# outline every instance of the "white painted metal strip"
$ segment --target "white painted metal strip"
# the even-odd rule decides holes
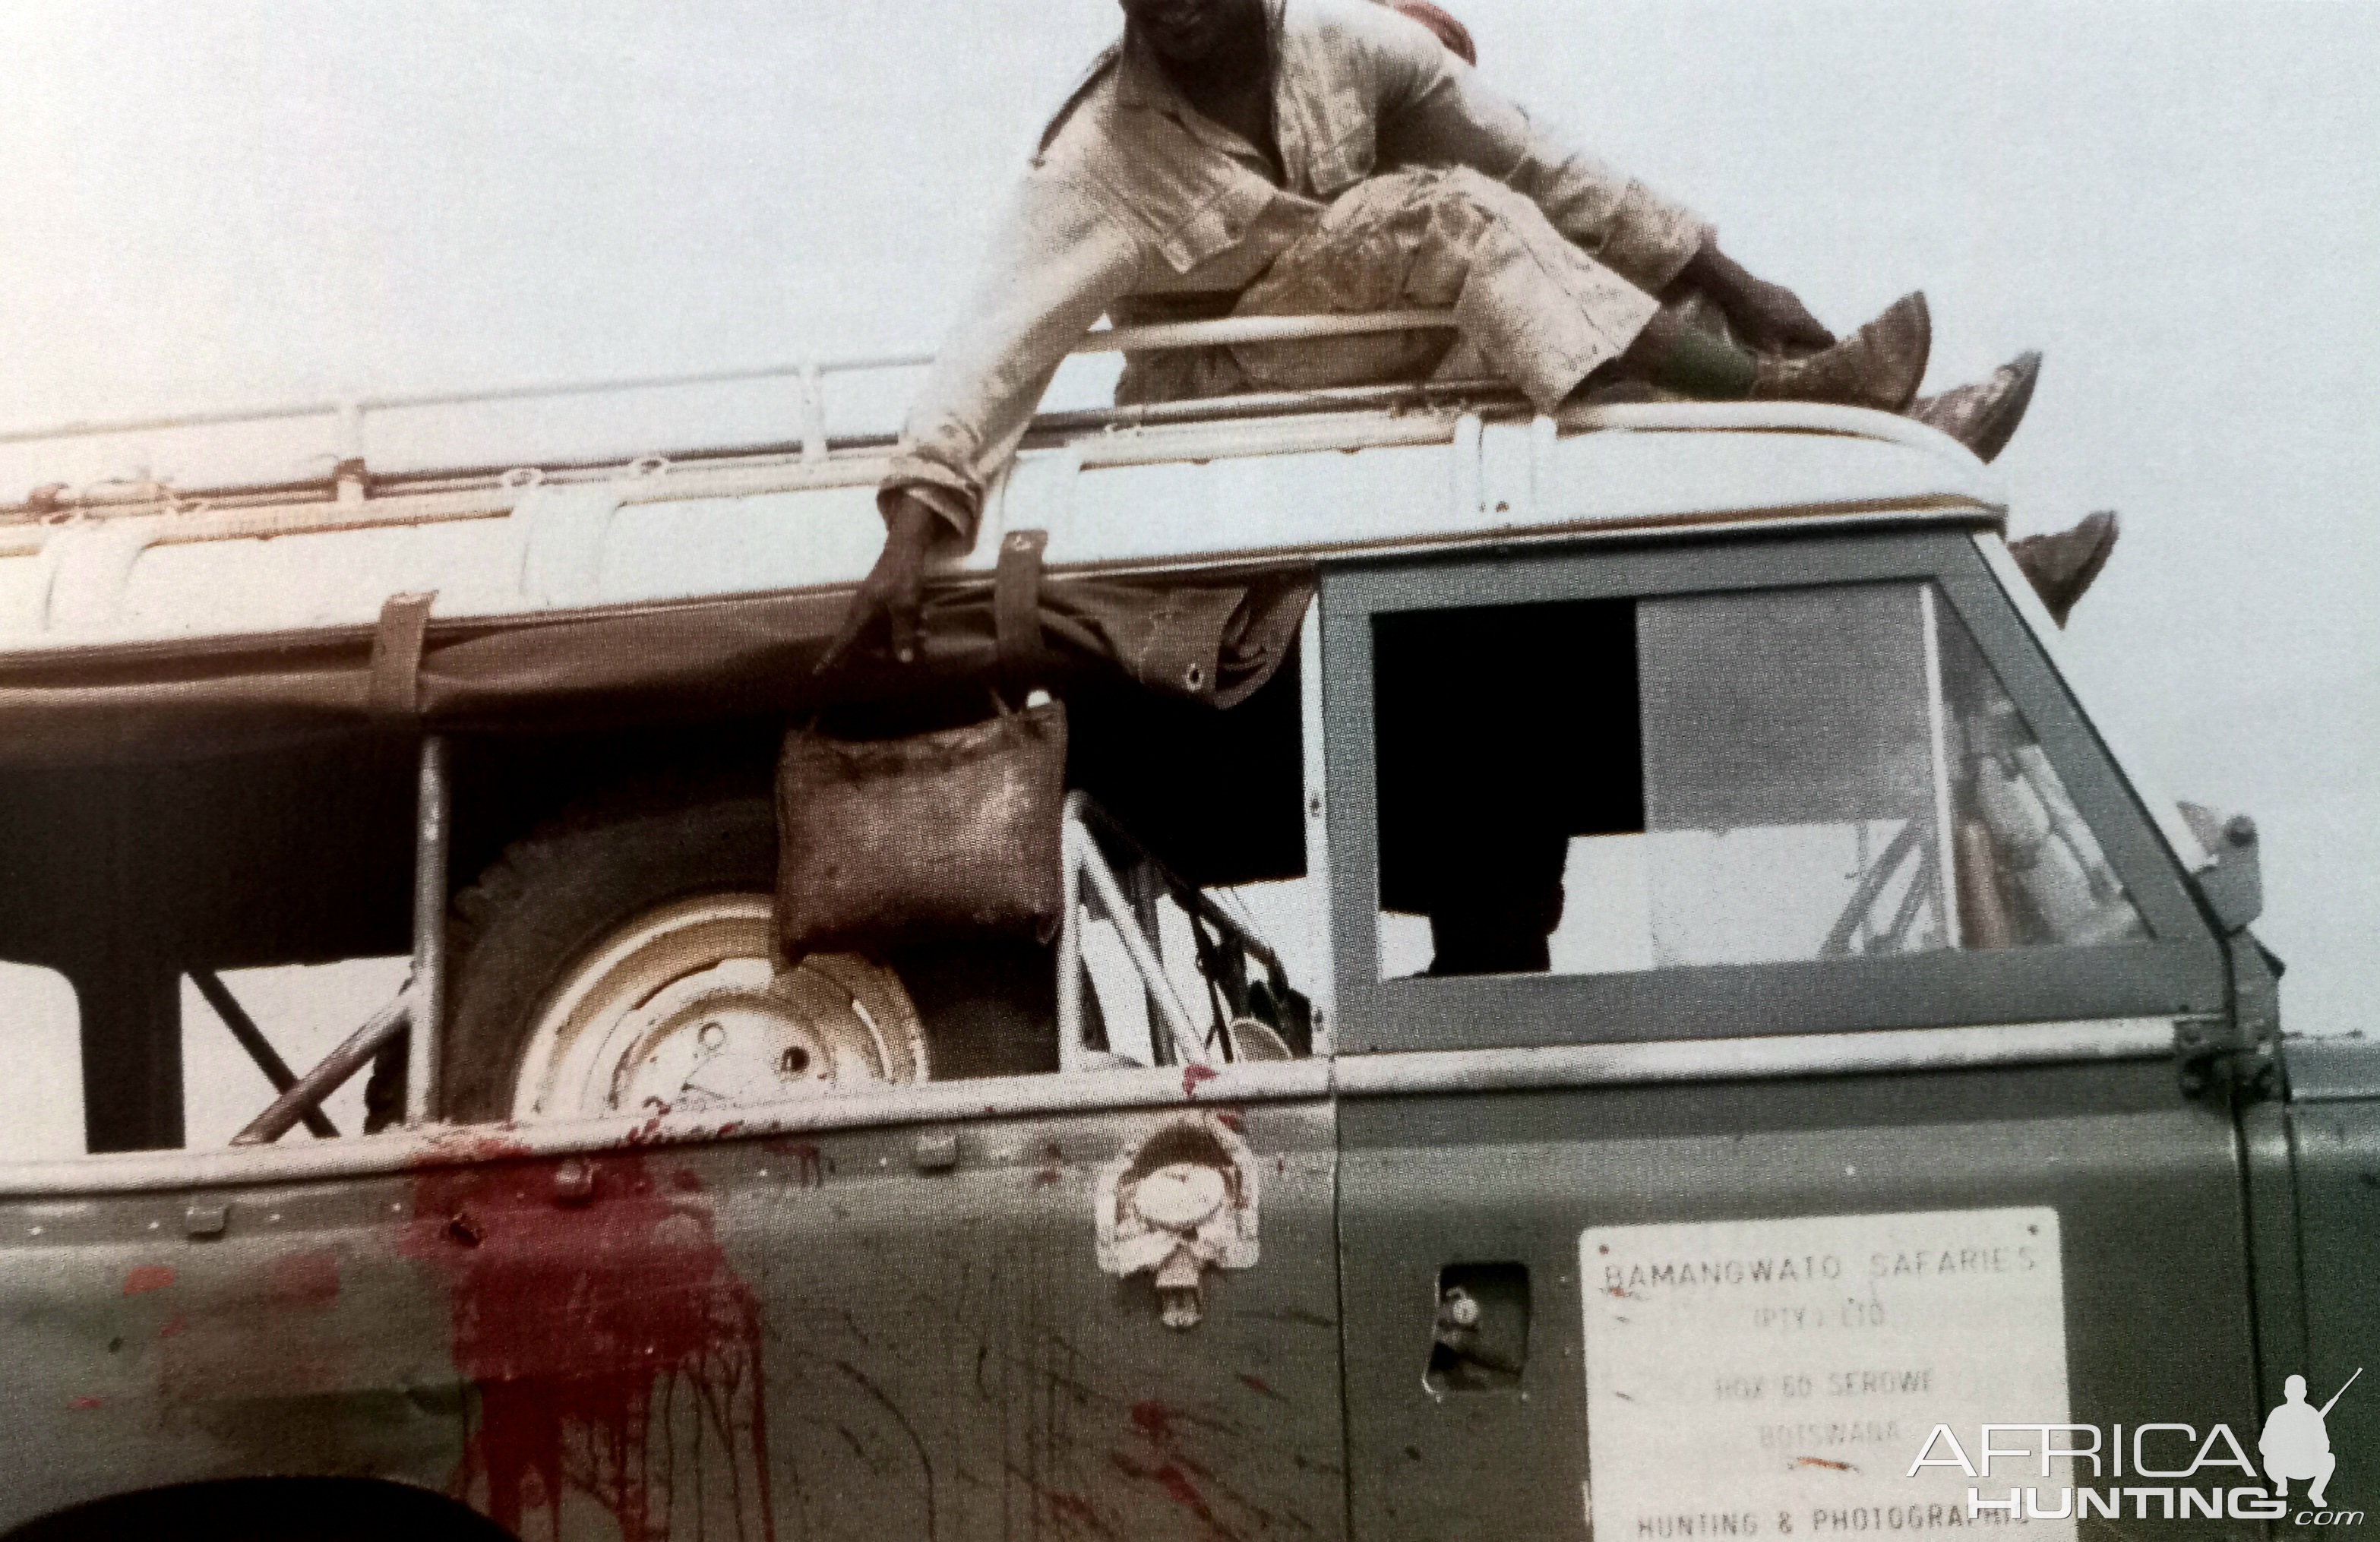
[[[1714,1040],[1397,1054],[1200,1067],[1143,1069],[930,1084],[747,1109],[516,1126],[443,1127],[286,1147],[118,1154],[0,1165],[0,1196],[68,1196],[368,1177],[513,1156],[552,1156],[841,1130],[992,1119],[1062,1116],[1156,1108],[1305,1100],[1331,1096],[1423,1095],[2164,1058],[2171,1052],[2174,1023],[2165,1017]]]
[[[751,1108],[523,1125],[442,1126],[283,1147],[121,1153],[0,1165],[0,1197],[115,1194],[368,1177],[523,1156],[555,1156],[853,1129],[1000,1119],[1314,1099],[1330,1093],[1330,1062],[1308,1060],[1227,1065],[1106,1070],[1076,1076],[1041,1075],[928,1084]]]
[[[1337,1061],[1336,1089],[1345,1096],[1423,1095],[1973,1068],[2165,1057],[2173,1051],[2175,1024],[2170,1018],[2129,1018],[2037,1024],[1861,1031],[1828,1034],[1348,1056]]]

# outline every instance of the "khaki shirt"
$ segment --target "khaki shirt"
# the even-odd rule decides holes
[[[1126,321],[1205,299],[1229,301],[1318,219],[1331,200],[1375,173],[1424,165],[1466,165],[1530,197],[1566,238],[1646,291],[1662,289],[1712,235],[1706,223],[1588,156],[1554,141],[1418,24],[1371,0],[1268,0],[1275,67],[1273,107],[1281,176],[1253,145],[1192,109],[1132,39],[1107,49],[1050,124],[961,320],[946,339],[909,416],[883,493],[914,490],[970,542],[986,486],[1013,453],[1059,363],[1102,314]]]

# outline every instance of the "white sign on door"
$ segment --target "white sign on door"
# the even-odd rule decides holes
[[[1590,1456],[1587,1504],[1597,1542],[1658,1542],[1707,1537],[1815,1538],[1845,1533],[1922,1533],[1996,1524],[1968,1516],[1966,1475],[1937,1467],[1906,1475],[1933,1427],[2069,1418],[2058,1213],[2039,1208],[1590,1228],[1581,1235]],[[2071,1542],[2071,1520],[2019,1521],[2026,1536]]]

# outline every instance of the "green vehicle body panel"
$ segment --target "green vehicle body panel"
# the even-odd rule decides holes
[[[1087,1235],[1097,1172],[1172,1117],[1160,1112],[942,1124],[955,1157],[919,1172],[919,1130],[850,1132],[561,1159],[509,1156],[496,1139],[476,1161],[396,1178],[0,1209],[20,1240],[0,1269],[0,1319],[29,1370],[7,1422],[19,1427],[0,1511],[11,1524],[127,1487],[273,1474],[367,1475],[453,1493],[523,1534],[702,1537],[1165,1535],[1185,1527],[1330,1537],[1342,1534],[1331,1132],[1328,1105],[1269,1104],[1228,1113],[1264,1153],[1264,1267],[1212,1278],[1196,1335],[1160,1327],[1148,1289],[1099,1272]],[[225,1209],[221,1235],[187,1235],[191,1201]]]
[[[1714,1086],[1601,1088],[1577,1092],[1348,1102],[1342,1106],[1342,1218],[1351,1343],[1401,1344],[1406,1354],[1349,1362],[1351,1466],[1357,1536],[1582,1536],[1586,1423],[1579,1238],[1587,1226],[1971,1208],[1977,1205],[2055,1207],[2061,1223],[2072,1419],[2103,1426],[2143,1416],[2248,1429],[2258,1417],[2236,1148],[2229,1119],[2180,1097],[2169,1066],[2148,1064]],[[1420,1389],[1439,1267],[1477,1259],[1526,1263],[1536,1301],[1523,1388],[1427,1398]],[[1908,1462],[1930,1424],[1921,1406],[1883,1459]]]
[[[2380,1046],[2360,1040],[2289,1043],[2285,1050],[2293,1097],[2277,1117],[2287,1135],[2287,1181],[2273,1180],[2277,1196],[2289,1199],[2298,1265],[2292,1282],[2287,1259],[2277,1259],[2272,1270],[2283,1293],[2293,1281],[2303,1340],[2283,1374],[2300,1365],[2319,1399],[2362,1368],[2364,1380],[2380,1374]],[[2380,1490],[2368,1459],[2380,1451],[2380,1401],[2362,1397],[2360,1383],[2338,1402],[2327,1421],[2334,1451],[2343,1454],[2338,1504],[2380,1509]],[[2366,1458],[2350,1475],[2346,1452]]]
[[[1427,558],[1325,572],[1323,623],[1336,1047],[1345,1056],[1895,1028],[2168,1014],[2221,1040],[2211,1079],[2168,1060],[1480,1088],[1460,1086],[1208,1104],[1186,1076],[1178,1107],[1021,1111],[1011,1094],[975,1117],[532,1157],[499,1130],[402,1172],[0,1201],[0,1329],[11,1378],[0,1415],[0,1533],[74,1504],[175,1484],[295,1475],[388,1480],[452,1495],[523,1536],[603,1538],[1432,1538],[1587,1536],[1588,1427],[1581,1234],[1587,1227],[2046,1206],[2058,1212],[2072,1418],[2096,1426],[2154,1418],[2253,1430],[2292,1371],[2326,1390],[2380,1353],[2380,1056],[2324,1050],[2268,1074],[2270,1013],[2237,1009],[2245,935],[2228,939],[1962,532],[1937,530]],[[2149,922],[2153,940],[2120,948],[1586,981],[1376,980],[1366,617],[1376,609],[1822,581],[1935,582],[2021,703]],[[1163,1327],[1150,1281],[1100,1269],[1092,1222],[1099,1179],[1171,1123],[1220,1111],[1255,1155],[1262,1187],[1259,1261],[1205,1274],[1196,1328]],[[1439,1289],[1448,1268],[1525,1272],[1526,1352],[1508,1383],[1451,1390],[1429,1379]],[[2379,1498],[2380,1386],[2334,1415],[2340,1506]],[[2245,1536],[2261,1524],[2172,1521],[2145,1533]]]

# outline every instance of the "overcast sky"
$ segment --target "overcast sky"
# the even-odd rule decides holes
[[[2072,625],[2072,647],[2150,769],[2176,794],[2255,812],[2265,832],[2269,942],[2290,961],[2284,1017],[2304,1032],[2353,1029],[2380,987],[2380,826],[2370,799],[2380,747],[2380,6],[2288,4],[1719,4],[1682,0],[1452,0],[1478,39],[1485,75],[1588,145],[1713,217],[1729,249],[1845,328],[1915,286],[1934,300],[1937,389],[2036,346],[2048,360],[2032,418],[2006,456],[2020,533],[2114,505],[2127,520],[2122,549]],[[1,423],[230,401],[713,367],[932,340],[950,316],[990,218],[1046,113],[1117,23],[1111,0],[577,0],[85,1],[0,10],[10,91],[0,123]]]

